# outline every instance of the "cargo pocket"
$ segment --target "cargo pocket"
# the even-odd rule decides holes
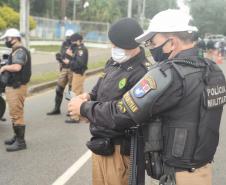
[[[186,142],[188,133],[187,129],[183,128],[175,128],[175,133],[173,143],[172,152],[172,156],[177,157],[182,157],[184,152]]]

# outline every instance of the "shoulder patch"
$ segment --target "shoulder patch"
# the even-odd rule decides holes
[[[122,101],[120,101],[117,103],[117,107],[118,109],[121,113],[125,113],[126,111],[126,109]]]
[[[129,109],[133,112],[137,112],[139,110],[137,105],[129,93],[128,91],[123,97],[123,98]]]
[[[152,76],[145,76],[144,78],[140,80],[140,81],[135,87],[133,91],[133,92],[135,96],[135,97],[140,98],[142,97],[151,90],[153,90],[157,89],[157,85],[156,82]]]
[[[82,56],[84,52],[82,51],[84,50],[78,50],[78,56]]]
[[[118,87],[120,89],[122,89],[126,86],[127,80],[126,78],[122,78],[119,82]]]

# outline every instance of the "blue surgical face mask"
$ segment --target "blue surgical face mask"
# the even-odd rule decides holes
[[[115,47],[114,46],[111,50],[111,54],[112,58],[115,62],[122,63],[128,61],[131,57],[131,56],[125,53],[127,52],[123,49]]]
[[[151,54],[153,58],[155,61],[156,62],[160,62],[165,60],[169,58],[169,57],[172,52],[172,51],[168,53],[164,53],[163,50],[164,45],[170,40],[168,38],[168,40],[164,42],[164,43],[159,46],[152,49],[150,49]]]

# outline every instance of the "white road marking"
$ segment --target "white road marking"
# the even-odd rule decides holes
[[[91,156],[91,154],[92,154],[90,150],[88,150],[85,154],[78,159],[75,163],[62,174],[52,185],[65,185],[70,178],[87,162]]]

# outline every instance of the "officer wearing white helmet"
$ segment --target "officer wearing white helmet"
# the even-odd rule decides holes
[[[4,82],[6,86],[5,91],[6,99],[9,108],[9,112],[11,119],[14,132],[14,136],[6,141],[5,139],[5,144],[9,146],[5,149],[9,152],[26,149],[26,143],[24,138],[25,134],[24,111],[24,103],[27,92],[27,84],[30,80],[31,74],[31,59],[30,52],[26,48],[22,46],[20,33],[17,29],[11,28],[6,31],[4,35],[0,39],[5,39],[5,44],[8,48],[12,48],[11,52],[8,59],[8,63],[2,67],[1,66],[0,73],[2,75],[8,73],[8,78]]]
[[[213,61],[199,57],[198,54],[198,48],[195,47],[194,34],[197,28],[189,24],[190,20],[190,16],[179,10],[171,10],[163,11],[154,16],[150,23],[149,29],[143,34],[136,38],[136,42],[144,43],[149,49],[157,63],[132,89],[125,94],[122,100],[110,102],[92,102],[83,100],[78,98],[73,100],[70,104],[69,111],[73,114],[80,114],[87,117],[93,124],[113,129],[117,129],[128,128],[135,125],[143,123],[147,128],[153,126],[152,119],[157,117],[161,120],[162,125],[156,139],[153,134],[157,132],[148,132],[146,128],[145,144],[146,164],[146,169],[149,175],[160,180],[160,184],[195,185],[212,185],[212,162],[218,145],[219,137],[219,128],[224,104],[226,103],[226,81],[223,73]],[[120,101],[124,102],[119,109],[118,105]]]
[[[63,93],[66,86],[67,84],[69,87],[69,91],[71,90],[72,76],[72,72],[70,69],[69,63],[69,59],[67,59],[66,54],[67,48],[68,50],[71,46],[72,47],[71,39],[70,39],[74,32],[74,31],[70,29],[65,31],[65,39],[63,42],[59,53],[56,54],[56,58],[59,63],[60,68],[60,72],[57,83],[55,99],[55,105],[52,111],[48,112],[47,115],[56,115],[61,113],[60,108],[62,101],[63,97]]]

